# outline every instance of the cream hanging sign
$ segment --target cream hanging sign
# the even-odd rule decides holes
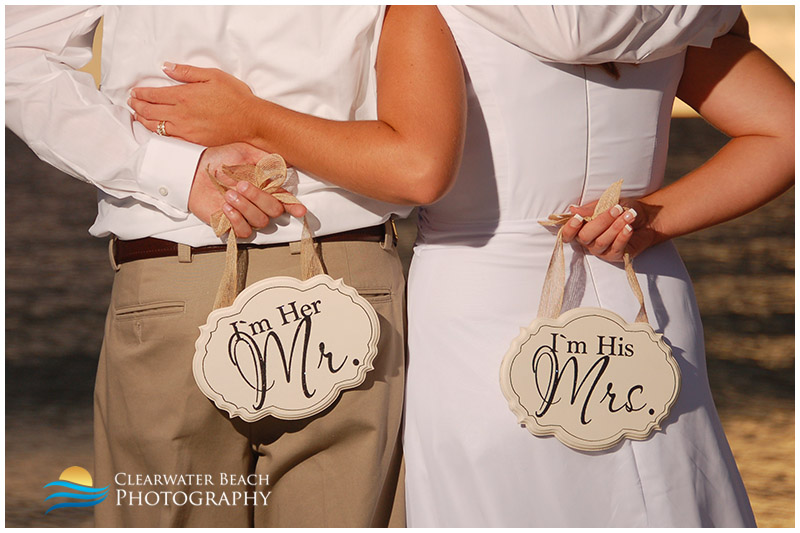
[[[301,244],[302,280],[289,277],[272,277],[255,283],[240,292],[246,272],[246,263],[238,258],[236,240],[228,222],[219,212],[211,221],[218,235],[229,232],[226,269],[216,298],[215,309],[201,328],[193,363],[194,377],[201,391],[221,409],[248,422],[254,422],[269,415],[284,419],[299,419],[317,414],[332,404],[342,391],[362,384],[373,365],[380,333],[378,317],[371,305],[352,288],[324,273],[305,218]],[[246,179],[286,203],[298,203],[294,196],[280,190],[287,182],[287,170],[282,157],[272,154],[255,165],[225,168],[226,173],[235,180]]]
[[[560,314],[564,288],[564,268],[563,247],[560,230],[545,281],[538,318],[520,332],[503,359],[500,376],[502,390],[518,420],[535,436],[554,436],[569,447],[589,451],[606,450],[626,438],[644,440],[667,418],[680,390],[680,373],[679,368],[661,334],[655,333],[648,323],[642,294],[629,257],[625,254],[625,264],[628,280],[641,305],[635,324],[630,324],[613,312],[597,308],[578,308]],[[617,204],[622,181],[613,185],[598,202],[594,216]],[[554,217],[553,225],[564,223],[565,217]]]

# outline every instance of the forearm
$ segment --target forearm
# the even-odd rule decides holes
[[[425,204],[433,202],[446,192],[450,181],[437,178],[441,176],[455,176],[459,160],[455,155],[460,153],[461,138],[457,130],[447,139],[439,139],[438,143],[448,145],[443,149],[433,149],[422,145],[413,135],[405,136],[381,120],[349,122],[327,120],[295,112],[263,100],[259,100],[254,106],[248,142],[266,151],[280,153],[288,162],[349,190],[387,202],[403,204]]]
[[[794,148],[793,140],[753,135],[732,139],[707,163],[672,184],[641,199],[651,218],[651,226],[656,234],[656,243],[683,235],[738,217],[770,201],[791,187],[794,182]]]
[[[429,204],[443,196],[453,183],[460,161],[466,118],[466,100],[462,67],[455,44],[447,26],[434,6],[391,6],[385,16],[376,65],[378,106],[376,121],[338,122],[295,113],[268,102],[261,102],[253,142],[280,153],[292,163],[342,187],[384,201],[407,204]]]

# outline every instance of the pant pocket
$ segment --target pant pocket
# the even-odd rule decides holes
[[[356,288],[357,292],[368,301],[372,303],[379,303],[391,301],[393,297],[391,290],[387,288]]]
[[[126,306],[116,307],[114,316],[118,320],[130,320],[173,315],[183,313],[185,309],[185,302],[179,301],[165,301],[161,302],[156,302]]]

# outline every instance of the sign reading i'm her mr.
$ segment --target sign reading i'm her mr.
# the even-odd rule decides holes
[[[252,422],[269,415],[284,419],[299,419],[317,414],[332,404],[342,390],[356,387],[363,383],[376,355],[380,333],[377,315],[371,305],[353,289],[342,282],[322,274],[305,281],[287,277],[268,278],[252,285],[240,293],[231,306],[215,310],[209,316],[197,341],[193,367],[195,379],[203,393],[229,414]]]

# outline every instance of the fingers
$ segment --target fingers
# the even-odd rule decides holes
[[[149,130],[153,132],[157,132],[158,124],[159,126],[160,121],[150,120],[145,119],[137,115],[134,115],[134,119],[141,123]],[[164,127],[164,131],[166,136],[180,136],[176,134],[175,127],[169,122],[165,122]]]
[[[266,227],[269,223],[271,218],[276,218],[287,212],[294,217],[299,218],[305,215],[308,210],[301,204],[290,204],[285,206],[271,195],[245,181],[240,181],[235,189],[228,190],[225,194],[226,203],[223,208],[230,221],[237,237],[249,237],[252,232],[252,228],[259,229]]]
[[[130,95],[132,99],[140,100],[145,103],[169,105],[173,105],[179,102],[179,98],[182,90],[180,86],[172,86],[170,87],[136,87],[131,90]]]
[[[283,204],[271,195],[252,185],[244,181],[238,183],[236,189],[231,189],[225,193],[225,200],[240,212],[252,227],[261,229],[269,223],[270,218],[274,218],[282,215],[285,211]]]
[[[593,215],[595,207],[598,201],[593,201],[593,202],[580,206],[574,204],[569,206],[570,212],[581,215],[583,217],[588,217]]]
[[[253,229],[260,229],[266,227],[272,218],[278,217],[287,211],[293,217],[299,218],[305,215],[308,210],[301,204],[284,205],[267,193],[249,184],[245,192],[241,192],[242,185],[248,182],[241,182],[236,190],[228,190],[225,194],[226,202],[223,206],[223,211],[228,218],[235,233],[238,238],[249,238]]]
[[[143,119],[157,123],[162,120],[169,121],[172,117],[174,106],[165,104],[158,104],[150,103],[132,96],[128,101],[128,105],[133,109],[135,118],[144,124]]]
[[[562,238],[563,242],[568,243],[574,240],[584,223],[584,219],[581,215],[576,213],[564,226],[562,230]]]
[[[162,68],[165,74],[174,80],[188,83],[195,82],[202,82],[210,80],[218,69],[210,68],[202,68],[189,65],[165,62]]]
[[[562,240],[567,243],[575,240],[581,244],[592,254],[608,261],[620,261],[633,234],[633,224],[636,220],[637,212],[633,209],[624,210],[619,204],[599,215],[596,219],[586,222],[581,214],[576,213],[565,225],[562,231]],[[570,210],[574,212],[579,210],[571,206]]]
[[[225,199],[228,204],[234,207],[237,211],[241,213],[251,227],[258,229],[264,228],[269,224],[270,216],[260,209],[247,199],[233,190],[230,190],[225,193]]]
[[[258,209],[270,217],[274,218],[283,214],[285,210],[283,204],[271,195],[245,181],[240,181],[236,187],[236,192],[228,191],[233,195],[238,193],[251,203]]]
[[[577,236],[577,241],[587,247],[591,244],[607,230],[608,230],[616,219],[623,213],[623,209],[621,205],[617,204],[610,209],[598,215],[595,219],[585,225],[580,231]]]
[[[618,233],[613,242],[606,251],[603,258],[609,261],[621,261],[633,234],[633,229],[630,225],[626,224],[619,233]]]
[[[249,238],[252,234],[252,228],[248,222],[244,218],[242,214],[228,204],[223,204],[223,212],[228,219],[235,234],[239,238]]]
[[[614,261],[620,260],[634,228],[629,224],[634,221],[637,214],[635,210],[629,208],[623,215],[616,218],[608,229],[606,230],[593,241],[586,245],[592,254],[599,256],[607,260]]]
[[[245,181],[241,181],[236,185],[236,190],[260,210],[265,213],[270,217],[274,218],[287,212],[294,217],[299,218],[305,215],[307,211],[306,207],[301,204],[284,204],[272,195]]]
[[[300,204],[289,204],[284,206],[286,211],[293,217],[297,218],[301,218],[306,215],[307,209],[304,205]]]
[[[136,87],[132,89],[130,94],[133,99],[142,101],[142,103],[173,105],[180,103],[185,94],[186,86],[168,86],[166,87]],[[210,69],[195,67],[187,65],[176,65],[166,62],[163,68],[164,72],[172,78],[186,83],[208,81],[218,73],[218,69]],[[172,65],[172,69],[168,69],[167,65]],[[149,118],[154,118],[144,113]]]

